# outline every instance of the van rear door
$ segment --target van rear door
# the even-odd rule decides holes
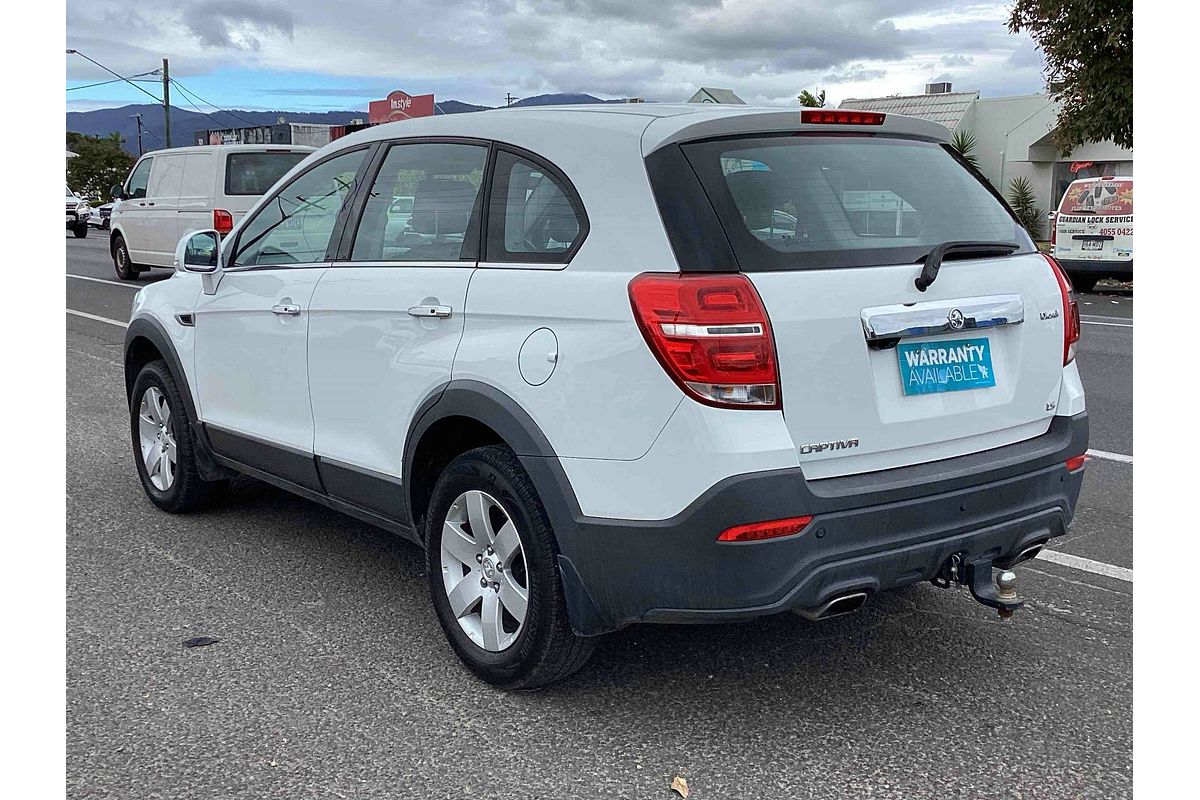
[[[1053,270],[997,195],[939,142],[872,131],[867,135],[848,132],[727,137],[683,144],[683,152],[712,204],[742,272],[750,278],[767,309],[777,351],[784,418],[808,478],[825,478],[898,467],[981,451],[1040,435],[1049,427],[1062,378],[1064,331],[1063,297]],[[1003,248],[948,255],[935,281],[923,292],[914,284],[926,257],[940,243],[962,240],[1010,244]]]

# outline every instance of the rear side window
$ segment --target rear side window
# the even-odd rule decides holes
[[[487,146],[455,143],[414,143],[393,145],[389,150],[367,196],[351,254],[351,261],[446,261],[475,260],[478,248],[478,224],[471,221],[478,216],[479,198],[488,152]]]
[[[231,152],[227,155],[224,192],[230,196],[245,195],[255,196],[266,194],[278,180],[309,154],[301,152],[270,151],[268,152]]]
[[[145,158],[135,168],[128,180],[125,191],[129,199],[134,199],[145,198],[147,193],[147,189],[153,158]]]
[[[1023,252],[1032,252],[1032,242],[994,192],[938,143],[900,138],[852,136],[775,136],[714,140],[683,145],[683,151],[714,208],[741,269],[810,269],[911,263],[924,257],[938,243],[960,240],[1017,242]]]
[[[342,209],[354,194],[357,175],[365,156],[365,149],[339,155],[317,164],[293,180],[276,195],[259,208],[255,216],[244,224],[238,237],[237,250],[233,263],[238,267],[319,263],[324,261],[331,237]]]
[[[513,153],[501,150],[497,156],[492,186],[487,237],[487,260],[494,262],[537,262],[566,263],[586,233],[586,225],[581,206],[566,182],[547,167]]]

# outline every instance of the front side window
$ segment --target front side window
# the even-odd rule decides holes
[[[506,151],[499,151],[492,187],[488,229],[488,260],[496,262],[544,262],[565,263],[584,232],[581,210],[576,207],[564,182],[544,167]]]
[[[476,236],[470,233],[473,218],[477,215],[478,198],[488,153],[486,146],[454,143],[415,143],[393,145],[389,150],[367,197],[351,254],[351,261],[449,261],[474,260],[477,256]]]
[[[682,147],[710,199],[743,270],[845,267],[913,263],[942,242],[960,240],[1014,242],[1025,252],[1032,252],[1032,243],[1001,201],[938,143],[900,138],[853,136],[766,136],[696,142]]]
[[[343,207],[353,195],[357,175],[365,156],[366,150],[358,150],[333,157],[313,167],[290,183],[260,209],[254,218],[246,224],[240,233],[233,265],[237,267],[318,263],[324,261],[333,231]]]
[[[134,199],[145,198],[147,193],[147,189],[153,158],[145,158],[135,168],[128,180],[125,192],[129,199]]]

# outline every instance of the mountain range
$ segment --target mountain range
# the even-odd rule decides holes
[[[172,144],[178,146],[193,144],[193,133],[199,130],[244,127],[275,124],[279,121],[338,125],[366,119],[367,111],[328,111],[324,112],[217,110],[207,113],[186,110],[173,105],[171,109]],[[83,112],[66,112],[66,131],[104,137],[114,132],[120,135],[125,149],[136,155],[138,149],[136,121],[133,116],[141,113],[144,151],[164,147],[164,124],[162,107],[155,104],[133,104],[114,108],[106,108]],[[603,100],[588,94],[572,93],[556,93],[524,98],[513,103],[517,106],[622,102],[618,100]],[[485,110],[491,107],[452,100],[442,100],[437,102],[437,113],[461,113]]]

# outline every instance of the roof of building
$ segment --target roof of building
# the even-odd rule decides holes
[[[690,103],[699,103],[708,102],[718,104],[736,104],[745,105],[745,102],[732,91],[728,89],[708,87],[702,87],[687,101]]]
[[[979,91],[903,96],[895,96],[863,99],[853,98],[842,101],[839,108],[876,111],[908,115],[939,123],[951,130],[955,129],[973,103],[979,98]]]

